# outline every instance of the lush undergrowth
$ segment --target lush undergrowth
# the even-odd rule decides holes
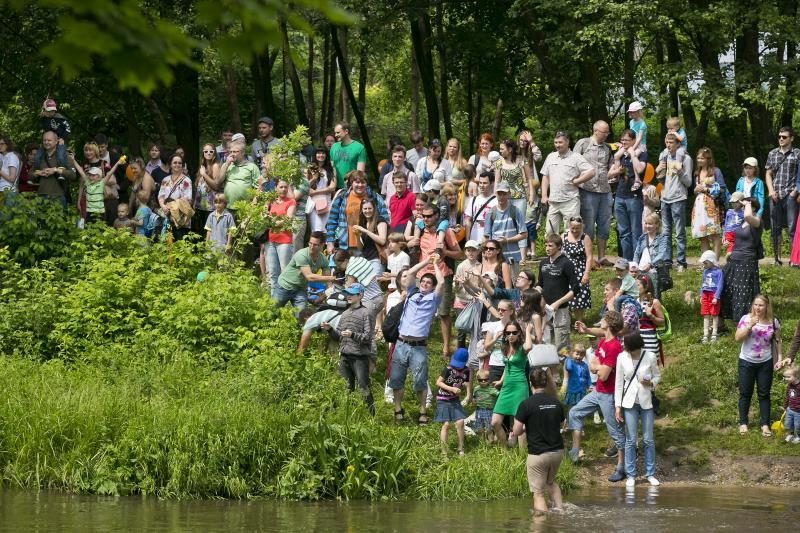
[[[101,494],[153,494],[163,497],[204,497],[312,499],[445,499],[468,500],[527,496],[523,453],[518,450],[500,450],[472,439],[465,458],[441,456],[437,427],[419,428],[412,423],[394,424],[391,407],[379,401],[377,417],[369,417],[359,395],[347,395],[338,374],[335,356],[323,349],[323,340],[301,357],[293,353],[300,333],[290,309],[276,310],[254,276],[242,269],[223,263],[201,245],[181,242],[170,248],[160,245],[147,247],[129,235],[98,228],[85,231],[63,249],[62,255],[24,269],[4,249],[0,248],[0,290],[4,303],[0,321],[0,376],[0,478],[9,485],[25,488],[50,488]],[[566,489],[574,486],[575,472],[566,464],[560,478]],[[205,282],[194,281],[201,269],[211,272]],[[375,383],[375,397],[381,399],[380,383]]]

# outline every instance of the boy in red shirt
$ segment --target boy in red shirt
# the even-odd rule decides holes
[[[622,314],[609,309],[601,320],[599,328],[587,328],[584,323],[577,321],[575,327],[581,334],[591,334],[601,338],[590,366],[590,371],[598,376],[594,390],[584,397],[569,413],[567,427],[573,431],[573,443],[568,455],[572,462],[578,462],[580,455],[580,444],[584,418],[591,415],[599,408],[602,412],[609,435],[616,445],[618,462],[615,471],[607,480],[617,482],[625,478],[624,467],[624,449],[625,437],[623,429],[615,420],[614,413],[615,374],[617,358],[622,351],[622,346],[617,337],[624,328]]]

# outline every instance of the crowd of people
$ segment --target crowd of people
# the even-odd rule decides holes
[[[670,333],[670,320],[660,296],[672,287],[671,268],[687,269],[687,231],[700,242],[702,278],[698,288],[705,344],[717,341],[727,319],[734,321],[736,341],[742,343],[739,359],[739,431],[745,434],[752,395],[757,387],[761,434],[770,437],[770,393],[774,371],[785,368],[787,442],[800,443],[800,388],[794,357],[800,344],[800,323],[786,358],[782,356],[778,323],[758,281],[763,212],[768,204],[775,265],[782,265],[783,229],[792,245],[789,264],[800,267],[800,234],[796,233],[800,184],[793,129],[783,126],[763,168],[753,156],[746,158],[732,194],[710,148],[702,147],[691,157],[686,133],[673,117],[654,165],[649,162],[646,121],[638,101],[629,106],[630,123],[615,143],[609,143],[610,126],[602,120],[572,146],[569,132],[556,131],[547,157],[527,129],[497,143],[490,133],[482,133],[472,155],[455,137],[444,142],[413,132],[406,147],[398,137],[390,137],[374,188],[368,183],[366,150],[342,121],[318,148],[310,147],[301,155],[304,172],[294,183],[269,176],[269,154],[278,144],[270,117],[259,118],[256,139],[225,129],[220,144],[205,143],[195,177],[190,177],[183,151],[150,144],[146,160],[110,149],[103,133],[83,144],[82,159],[70,150],[68,121],[57,113],[56,103],[48,98],[42,107],[42,145],[29,145],[18,155],[9,136],[0,136],[0,191],[29,192],[78,210],[82,224],[100,222],[150,238],[160,218],[173,239],[199,233],[223,254],[231,250],[237,214],[231,205],[258,190],[275,190],[268,215],[294,219],[291,229],[270,231],[255,239],[262,276],[278,306],[292,305],[304,328],[297,351],[304,351],[315,331],[326,332],[339,346],[340,372],[351,392],[358,388],[371,413],[375,408],[370,379],[375,370],[378,341],[389,344],[384,399],[394,407],[394,418],[427,425],[433,398],[443,453],[447,453],[449,426],[456,428],[459,455],[464,453],[465,432],[473,431],[496,443],[527,446],[529,482],[537,511],[547,510],[543,494],[548,490],[557,509],[562,499],[554,476],[564,455],[563,433],[572,433],[567,459],[580,462],[583,419],[603,419],[613,444],[606,454],[618,460],[609,481],[635,486],[637,439],[641,425],[646,480],[657,486],[653,422],[660,404],[655,394],[664,362],[663,341]],[[438,322],[444,368],[431,387],[428,347],[433,324]],[[409,416],[404,396],[409,373],[418,411]],[[599,301],[601,319],[594,325],[585,324],[584,315]],[[591,294],[591,274],[604,277],[603,295]],[[617,232],[618,256],[609,254],[608,243],[612,227]],[[70,197],[71,181],[79,180],[78,198]],[[585,335],[585,343],[571,344],[574,333]]]

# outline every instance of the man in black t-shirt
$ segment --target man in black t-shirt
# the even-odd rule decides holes
[[[570,343],[569,335],[571,322],[569,309],[567,305],[577,291],[579,282],[573,263],[561,252],[563,243],[560,235],[552,234],[545,238],[545,250],[547,258],[540,263],[538,287],[543,296],[545,301],[554,310],[553,323],[553,339],[558,349],[564,347],[569,349]]]
[[[547,503],[544,494],[545,488],[552,496],[554,512],[562,509],[562,497],[560,487],[554,482],[563,456],[564,445],[560,431],[561,425],[565,419],[564,410],[558,399],[545,392],[549,380],[548,371],[542,368],[536,368],[530,374],[530,383],[534,394],[522,402],[518,408],[513,427],[513,434],[518,437],[524,433],[527,438],[528,455],[526,463],[527,476],[532,498],[533,510],[538,514],[548,511]]]

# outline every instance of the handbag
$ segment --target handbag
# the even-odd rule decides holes
[[[322,215],[327,214],[330,210],[330,204],[325,196],[314,196],[313,199],[314,207],[316,211],[317,215]]]
[[[455,323],[455,327],[457,331],[471,332],[473,328],[475,317],[480,315],[482,308],[482,303],[477,299],[473,299],[460,313],[456,319]]]
[[[674,284],[670,272],[670,266],[665,263],[661,262],[654,265],[656,270],[656,279],[660,293],[673,288]]]
[[[549,344],[537,344],[527,353],[528,362],[531,367],[539,367],[556,365],[560,364],[560,359],[555,345]]]

